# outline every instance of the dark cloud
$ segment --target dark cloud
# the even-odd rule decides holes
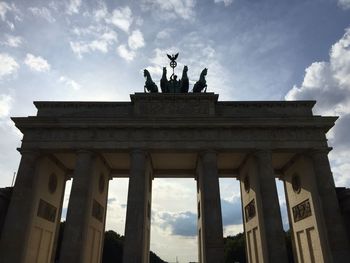
[[[172,235],[176,235],[183,236],[192,237],[197,235],[197,214],[189,211],[178,213],[161,213],[157,216],[163,221],[158,225],[164,229],[170,228]],[[241,207],[239,198],[235,198],[233,202],[230,202],[222,199],[221,201],[223,222],[224,226],[230,225],[241,224],[242,222],[242,218]],[[153,213],[152,218],[155,222],[157,217],[156,217]]]
[[[113,197],[114,198],[108,198],[108,199],[107,203],[110,204],[114,203],[117,199]]]
[[[226,201],[228,200],[221,199],[222,216],[223,220],[223,224],[224,226],[231,225],[242,224],[242,216],[241,203],[240,198],[235,198],[232,202]]]
[[[161,213],[160,218],[165,221],[160,225],[163,229],[168,228],[172,229],[171,230],[171,235],[176,235],[192,237],[197,235],[197,216],[196,214],[189,211],[181,213],[174,214],[166,213]]]

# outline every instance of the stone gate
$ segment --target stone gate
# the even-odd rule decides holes
[[[131,96],[131,102],[34,102],[38,111],[36,116],[12,118],[16,125],[24,135],[20,151],[22,156],[16,182],[0,242],[0,261],[6,263],[53,262],[55,253],[66,180],[73,177],[72,187],[60,257],[62,263],[93,263],[101,261],[108,193],[108,181],[115,177],[129,177],[129,184],[125,234],[124,263],[147,263],[150,247],[150,226],[152,179],[159,177],[188,177],[197,180],[198,214],[198,258],[201,263],[223,263],[223,234],[219,187],[219,177],[233,177],[240,181],[247,258],[249,262],[287,262],[287,255],[275,179],[280,178],[284,183],[295,258],[300,262],[346,262],[350,257],[349,245],[338,205],[333,178],[327,155],[329,151],[325,134],[334,124],[336,117],[315,116],[312,112],[315,101],[218,101],[218,95],[211,93],[167,94],[151,94],[137,93]]]

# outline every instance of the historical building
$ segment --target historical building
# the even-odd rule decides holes
[[[0,240],[0,262],[5,263],[17,263],[52,262],[56,245],[66,179],[73,178],[72,187],[60,257],[62,263],[84,263],[100,262],[106,214],[109,180],[115,177],[130,177],[125,234],[124,263],[148,263],[150,239],[150,224],[152,180],[157,177],[189,177],[197,180],[199,261],[205,263],[223,263],[223,234],[219,187],[219,177],[233,177],[240,181],[247,256],[249,262],[287,263],[285,242],[275,181],[276,177],[284,181],[295,256],[299,262],[348,262],[350,255],[349,243],[341,214],[327,155],[329,151],[325,134],[334,124],[336,117],[315,116],[312,112],[315,101],[256,101],[252,102],[218,101],[218,95],[211,93],[191,93],[181,94],[137,93],[131,96],[131,102],[35,102],[38,111],[36,116],[12,118],[16,125],[24,135],[20,151],[22,156],[16,181]]]

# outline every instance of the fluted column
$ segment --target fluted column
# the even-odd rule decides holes
[[[17,175],[15,186],[12,195],[5,223],[4,225],[0,243],[0,256],[1,262],[11,263],[18,262],[18,263],[23,262],[26,255],[27,248],[30,235],[31,223],[33,219],[36,204],[35,199],[36,189],[38,185],[36,178],[36,166],[39,154],[37,152],[27,151],[23,151]]]
[[[335,185],[328,158],[328,150],[317,150],[310,153],[313,163],[316,178],[316,182],[324,219],[327,232],[328,241],[334,262],[347,262],[350,257],[350,250],[349,243],[341,214],[337,197],[335,190]]]
[[[288,262],[281,216],[277,191],[276,187],[274,171],[272,165],[271,151],[267,150],[258,150],[247,157],[245,161],[241,166],[239,170],[239,176],[243,211],[247,253],[249,263],[258,262],[275,263]]]
[[[220,196],[217,162],[217,154],[213,151],[207,151],[200,154],[197,169],[198,199],[198,227],[199,249],[199,259],[201,263],[220,263],[224,262],[223,229]]]
[[[261,200],[264,226],[267,237],[268,262],[272,263],[288,262],[287,257],[286,245],[279,203],[277,190],[276,186],[274,170],[272,166],[272,158],[271,151],[267,150],[259,150],[254,153],[258,171],[258,179],[260,187]]]
[[[130,155],[131,160],[127,207],[124,248],[123,255],[123,263],[149,263],[150,237],[150,227],[151,205],[152,174],[152,170],[149,157],[146,152],[139,150],[133,150]]]
[[[102,253],[102,248],[104,233],[105,213],[107,202],[108,180],[109,172],[102,161],[93,153],[89,151],[78,151],[76,165],[74,173],[71,193],[68,207],[67,216],[63,237],[62,246],[59,260],[63,263],[96,263],[100,262]]]

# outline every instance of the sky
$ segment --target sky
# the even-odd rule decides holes
[[[209,91],[219,94],[219,100],[318,100],[313,114],[339,116],[335,126],[328,134],[329,143],[334,149],[329,155],[336,185],[350,187],[350,163],[348,158],[350,151],[350,0],[205,0],[150,0],[128,1],[88,0],[36,1],[32,0],[0,1],[0,187],[11,186],[13,174],[17,169],[20,158],[16,148],[20,146],[22,135],[13,125],[10,116],[21,116],[36,115],[36,110],[32,102],[40,100],[109,101],[130,101],[129,94],[143,91],[144,82],[143,69],[147,68],[156,82],[161,78],[162,67],[169,65],[166,53],[179,53],[177,73],[187,64],[191,88],[204,67],[208,68],[207,82]],[[153,187],[151,249],[167,261],[174,261],[177,255],[180,262],[197,261],[195,180],[189,179],[155,179]],[[238,181],[231,179],[220,179],[220,186],[225,235],[234,234],[242,231],[242,224]],[[128,181],[124,179],[113,179],[110,185],[107,220],[107,228],[123,234],[124,230]],[[281,206],[286,208],[281,182],[277,182]],[[68,183],[64,206],[66,210],[70,187]],[[287,218],[282,208],[284,224],[287,229]]]

